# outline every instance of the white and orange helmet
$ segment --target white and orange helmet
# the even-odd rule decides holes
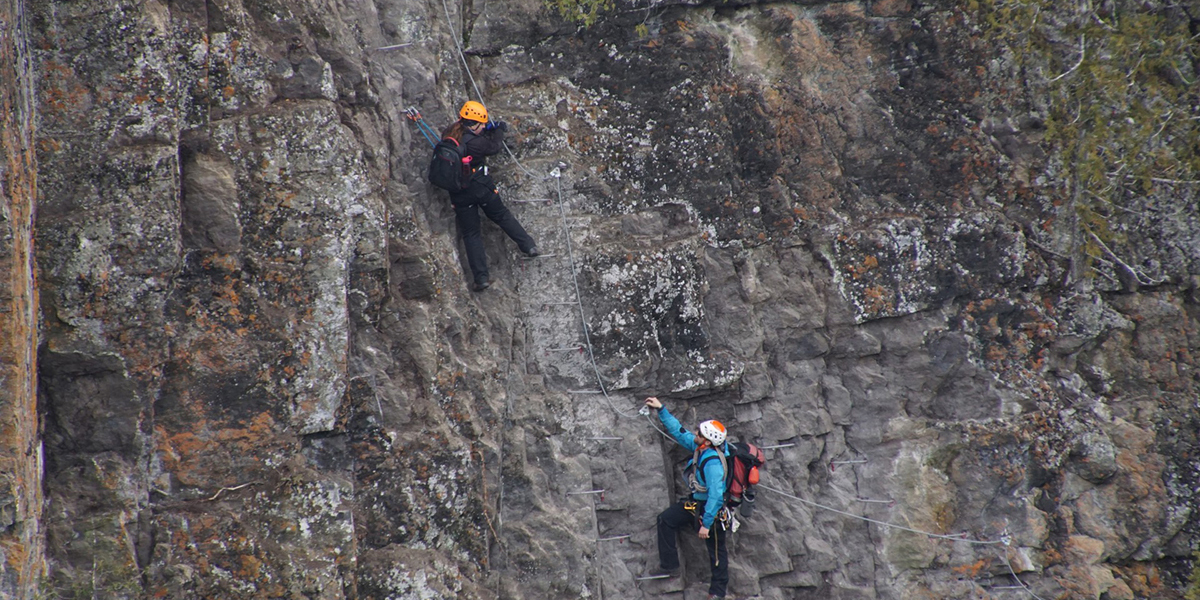
[[[720,445],[726,440],[726,429],[723,424],[716,420],[708,420],[703,422],[699,426],[700,434],[714,445]]]

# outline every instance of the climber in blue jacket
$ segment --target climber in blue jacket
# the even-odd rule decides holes
[[[655,396],[645,399],[646,406],[657,411],[660,422],[677,443],[694,453],[684,470],[688,475],[689,494],[659,514],[657,521],[657,540],[661,572],[656,577],[674,576],[680,567],[677,546],[676,533],[685,527],[698,528],[698,536],[706,542],[711,565],[710,599],[725,597],[729,578],[727,555],[727,521],[721,518],[725,495],[729,453],[726,444],[726,428],[717,420],[702,421],[695,433],[686,430]]]

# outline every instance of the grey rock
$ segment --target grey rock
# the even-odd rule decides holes
[[[813,535],[806,535],[804,539],[804,544],[807,551],[805,556],[807,568],[810,570],[823,572],[833,570],[840,564],[837,554],[829,543]]]
[[[831,349],[832,356],[839,358],[853,357],[858,358],[875,355],[881,351],[882,345],[879,340],[867,332],[855,329],[844,333],[840,332],[835,337]]]
[[[285,79],[278,86],[278,91],[281,97],[291,99],[301,100],[306,99],[322,99],[336,102],[338,94],[334,81],[332,68],[330,64],[316,57],[308,56],[299,60],[288,72]]]
[[[1096,432],[1090,432],[1077,440],[1071,454],[1070,468],[1081,477],[1093,483],[1103,483],[1117,473],[1118,467],[1116,455],[1117,451],[1116,447],[1106,435]]]
[[[790,357],[793,360],[799,361],[812,359],[822,356],[828,352],[830,348],[828,341],[820,332],[810,332],[802,335],[799,339],[795,340],[795,345]]]
[[[685,578],[657,588],[634,580],[655,562],[654,516],[684,491],[679,462],[688,456],[635,412],[646,395],[660,395],[688,428],[704,417],[726,420],[734,438],[796,445],[771,451],[755,516],[732,541],[735,598],[970,598],[981,584],[963,572],[1007,576],[991,545],[966,544],[888,528],[881,522],[993,542],[1006,530],[1010,561],[1037,595],[1122,595],[1120,573],[1173,568],[1195,544],[1194,494],[1197,231],[1194,201],[1159,183],[1106,214],[1111,254],[1092,252],[1077,205],[1056,202],[1067,174],[1038,120],[1005,112],[1011,97],[1035,97],[1019,72],[1042,67],[971,58],[1002,54],[961,22],[989,23],[982,15],[903,3],[705,6],[675,1],[649,12],[618,7],[587,29],[560,19],[541,3],[446,5],[387,0],[370,3],[6,3],[0,12],[25,35],[0,40],[0,65],[30,74],[0,79],[4,124],[0,262],[15,278],[0,284],[6,372],[4,393],[0,463],[15,480],[0,486],[0,545],[25,542],[29,559],[0,561],[0,595],[32,599],[39,589],[85,589],[106,596],[492,599],[689,597],[704,594],[707,556],[695,536],[682,536]],[[481,231],[495,285],[485,294],[470,294],[453,208],[425,179],[430,146],[404,114],[413,105],[440,131],[469,97],[510,123],[507,151],[489,162],[502,197],[545,254],[529,261],[488,221]],[[1048,27],[1071,14],[1044,7]]]
[[[240,207],[233,166],[229,161],[202,154],[195,154],[182,165],[183,192],[181,197],[182,203],[182,240],[185,247],[217,250],[226,254],[236,253],[241,247],[242,230],[239,218]]]

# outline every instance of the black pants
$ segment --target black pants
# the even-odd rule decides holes
[[[475,282],[480,283],[488,278],[489,274],[486,255],[481,234],[481,220],[479,214],[479,208],[492,221],[496,223],[518,246],[522,252],[527,252],[535,247],[535,242],[503,203],[499,195],[490,189],[480,195],[475,188],[480,184],[476,183],[465,193],[452,196],[456,219],[464,244],[469,265]]]
[[[660,513],[657,520],[657,540],[661,567],[666,570],[679,569],[680,563],[678,555],[676,533],[682,530],[688,534],[698,531],[700,523],[697,517],[683,507],[685,501],[681,500]],[[709,538],[705,540],[710,560],[711,576],[709,594],[721,598],[725,597],[729,579],[727,545],[728,531],[721,528],[720,523],[716,522],[710,530]],[[699,502],[699,510],[703,511],[703,502]]]

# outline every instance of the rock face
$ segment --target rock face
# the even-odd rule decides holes
[[[44,543],[41,528],[43,499],[42,490],[43,454],[38,432],[36,365],[37,327],[37,291],[35,287],[33,240],[34,203],[37,195],[34,138],[34,95],[32,59],[27,42],[27,16],[22,2],[6,0],[0,3],[0,120],[0,508],[0,597],[17,599],[34,598],[46,568]]]
[[[1077,217],[1052,178],[1063,157],[1043,139],[1045,117],[1025,80],[957,2],[626,5],[585,31],[561,22],[537,1],[492,5],[383,0],[371,3],[171,0],[2,2],[4,57],[3,136],[4,394],[0,435],[0,594],[14,597],[492,599],[705,597],[708,561],[698,540],[683,539],[684,577],[666,584],[635,579],[655,565],[654,516],[683,490],[678,464],[686,457],[637,412],[642,396],[657,393],[684,423],[718,417],[739,437],[772,447],[756,512],[731,540],[731,593],[738,598],[1180,598],[1200,525],[1196,353],[1200,344],[1200,216],[1194,196],[1145,192],[1168,209],[1113,217],[1110,253],[1136,262],[1134,285],[1112,256],[1084,273]],[[484,226],[495,286],[471,293],[447,198],[424,181],[429,146],[403,112],[414,105],[438,128],[477,90],[510,128],[510,153],[491,161],[503,195],[547,256],[529,261],[493,226]],[[35,191],[40,335],[29,256]]]

